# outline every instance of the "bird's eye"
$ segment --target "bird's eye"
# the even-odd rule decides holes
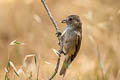
[[[74,18],[69,18],[69,21],[72,21],[73,19]]]

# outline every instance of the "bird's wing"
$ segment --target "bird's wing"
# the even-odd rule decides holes
[[[82,35],[80,32],[75,31],[75,32],[77,36],[76,39],[77,37],[75,47],[75,51],[73,55],[71,57],[71,63],[73,61],[77,54],[79,50],[81,45]]]
[[[63,75],[64,76],[68,67],[70,64],[75,58],[78,53],[78,52],[80,48],[82,38],[82,34],[79,33],[81,32],[75,32],[76,36],[77,34],[75,43],[74,47],[75,45],[75,50],[71,50],[74,51],[72,55],[70,57],[69,54],[67,55],[66,56],[62,67],[60,71],[60,75]]]

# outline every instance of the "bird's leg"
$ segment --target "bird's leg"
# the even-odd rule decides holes
[[[62,32],[61,34],[61,32],[57,32],[56,34],[59,40],[58,46],[59,45],[60,47],[60,41]]]
[[[63,43],[61,37],[62,36],[57,37],[59,38],[59,44],[60,48],[58,52],[61,54],[63,53],[64,55],[63,47]]]
[[[61,32],[57,32],[56,34],[59,39],[61,38],[60,37],[62,33]],[[60,40],[59,41],[58,45],[60,45]]]

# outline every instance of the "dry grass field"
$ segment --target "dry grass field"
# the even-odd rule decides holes
[[[54,71],[56,65],[57,59],[57,57],[52,50],[52,48],[59,50],[58,44],[58,40],[55,34],[56,33],[55,29],[48,16],[41,2],[41,0],[0,0],[0,80],[14,80],[48,80]],[[83,24],[83,36],[81,48],[78,55],[71,65],[70,66],[64,78],[60,76],[57,74],[54,79],[55,80],[120,80],[120,44],[120,0],[46,0],[46,2],[52,13],[59,27],[60,31],[63,31],[65,25],[59,22],[67,16],[72,14],[76,14],[79,15]],[[10,43],[15,40],[17,41],[15,45],[10,45]],[[62,55],[60,67],[61,67],[64,57],[63,55]]]

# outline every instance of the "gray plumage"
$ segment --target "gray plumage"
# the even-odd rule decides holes
[[[66,72],[66,70],[70,64],[75,58],[76,57],[78,52],[80,48],[82,37],[82,25],[80,21],[79,16],[75,15],[72,15],[68,16],[64,21],[63,19],[62,23],[66,23],[67,25],[67,26],[63,32],[61,36],[61,39],[63,43],[63,51],[65,55],[65,57],[62,67],[60,71],[60,75],[63,75],[64,76]]]

